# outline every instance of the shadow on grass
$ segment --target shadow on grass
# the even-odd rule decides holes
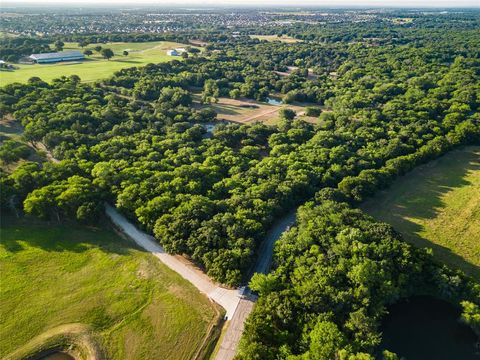
[[[73,252],[77,253],[86,251],[95,248],[107,253],[111,253],[119,255],[127,255],[133,250],[144,251],[131,241],[126,240],[120,235],[113,230],[112,226],[107,219],[102,219],[97,226],[83,226],[77,223],[67,222],[60,224],[56,222],[42,221],[36,218],[28,217],[17,219],[12,216],[2,216],[1,221],[1,236],[0,247],[6,251],[12,253],[18,252],[26,249],[26,245],[46,251],[51,252]]]
[[[118,59],[114,59],[115,62],[126,63],[139,64],[144,62],[137,60]]]
[[[0,123],[0,133],[9,134],[20,134],[24,131],[22,126],[19,122],[15,121],[3,121],[3,119]]]
[[[412,171],[392,184],[390,188],[366,202],[362,208],[368,213],[389,223],[402,232],[404,239],[418,247],[431,248],[438,260],[457,267],[480,281],[480,267],[467,261],[446,247],[428,240],[418,235],[424,230],[422,226],[408,219],[411,218],[427,220],[435,219],[447,205],[443,200],[443,196],[454,189],[470,185],[472,183],[466,179],[468,173],[480,170],[480,147],[471,147],[455,151]],[[394,192],[396,188],[399,189],[395,199],[390,201],[387,207],[381,199],[387,195],[385,202],[389,201],[388,195],[390,191]],[[379,214],[379,209],[383,209],[387,213]]]

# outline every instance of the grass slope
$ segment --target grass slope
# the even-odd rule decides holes
[[[143,252],[108,228],[89,228],[76,225],[61,225],[3,218],[0,251],[1,288],[0,293],[0,358],[24,345],[37,335],[46,334],[60,325],[78,323],[93,327],[95,339],[101,344],[108,359],[190,359],[201,346],[210,326],[215,322],[218,315],[217,309],[189,283],[162,264],[150,254]]]
[[[109,48],[113,50],[115,55],[112,59],[108,60],[103,59],[101,55],[92,49],[98,44],[92,44],[82,49],[75,43],[66,43],[63,50],[76,50],[83,51],[89,48],[95,53],[82,62],[66,62],[54,64],[16,65],[19,69],[11,71],[0,71],[0,86],[15,82],[25,82],[32,77],[38,77],[47,82],[62,76],[78,75],[85,82],[93,81],[108,77],[117,71],[124,68],[142,66],[151,63],[159,63],[169,61],[173,59],[181,60],[181,57],[172,57],[166,55],[166,51],[173,48],[184,47],[188,45],[171,42],[155,42],[133,43],[117,42],[113,43],[99,44],[104,48]],[[124,50],[129,52],[128,56],[123,55]]]
[[[408,241],[418,246],[432,248],[435,256],[440,260],[452,266],[462,269],[477,279],[480,279],[480,147],[476,146],[454,151],[438,159],[416,169],[398,180],[387,190],[380,193],[362,206],[364,210],[373,216],[394,226],[404,237]]]

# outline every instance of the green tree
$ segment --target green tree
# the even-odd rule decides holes
[[[108,48],[106,48],[101,50],[101,53],[104,58],[108,60],[114,56],[114,52],[110,49]]]
[[[61,40],[57,40],[54,44],[56,52],[57,51],[61,51],[63,50],[64,44]]]
[[[342,333],[334,323],[327,321],[318,321],[314,328],[310,333],[310,346],[308,359],[315,360],[331,360],[336,358],[338,353],[346,344],[346,339]]]

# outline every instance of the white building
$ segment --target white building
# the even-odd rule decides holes
[[[167,53],[168,56],[179,56],[183,53],[187,51],[185,48],[175,48],[177,49],[168,50]]]

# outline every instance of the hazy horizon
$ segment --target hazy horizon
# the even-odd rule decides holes
[[[134,7],[141,6],[195,6],[204,7],[209,6],[228,7],[232,6],[267,7],[342,7],[362,8],[363,7],[388,8],[480,8],[480,0],[460,0],[456,1],[448,0],[406,0],[402,1],[386,0],[368,0],[357,2],[350,0],[329,0],[323,1],[307,0],[303,1],[287,0],[280,1],[276,0],[263,0],[260,5],[258,0],[235,0],[231,1],[219,0],[141,0],[137,1],[131,0],[102,0],[100,5],[99,1],[91,0],[75,0],[71,1],[61,0],[10,0],[0,2],[0,7],[6,6],[47,6],[51,5],[62,6],[93,6],[97,7],[108,6],[130,6]]]

